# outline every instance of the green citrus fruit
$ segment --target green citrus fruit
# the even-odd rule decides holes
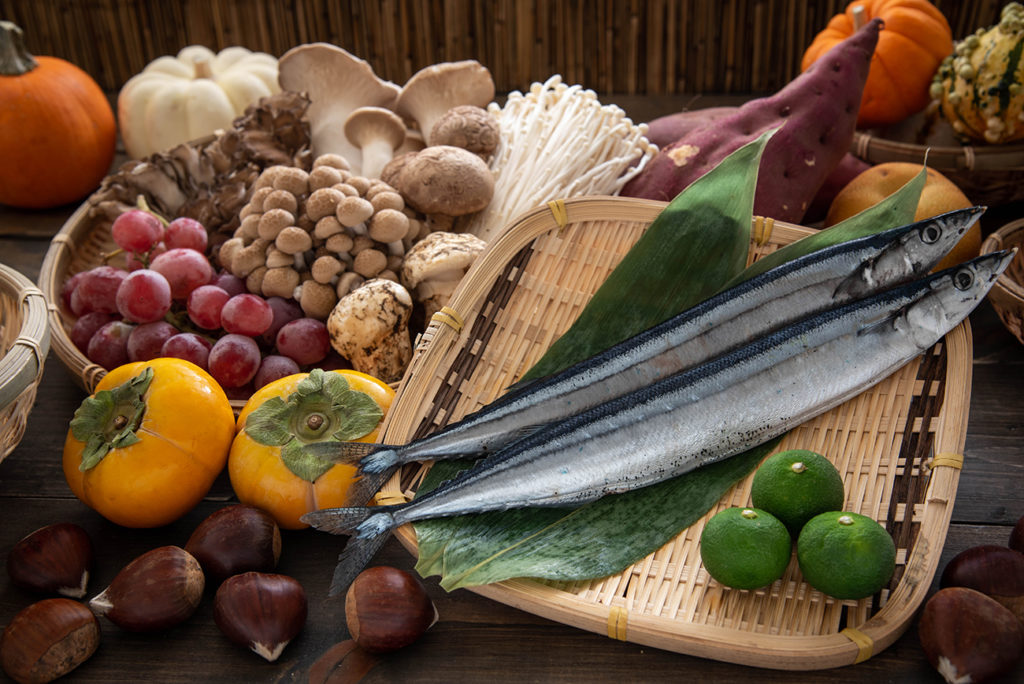
[[[753,506],[769,512],[784,523],[793,537],[797,538],[803,525],[814,516],[827,511],[837,511],[843,509],[845,493],[842,477],[833,464],[823,456],[810,450],[788,450],[770,456],[755,473],[752,483],[751,495]]]
[[[797,557],[804,579],[817,590],[838,599],[858,599],[873,595],[886,585],[895,570],[896,548],[890,534],[872,518],[851,512],[831,511],[814,516],[803,528],[797,542]]]
[[[766,512],[758,509],[733,507],[719,512],[708,521],[701,535],[700,546],[703,564],[711,576],[725,586],[741,589],[755,589],[770,584],[782,576],[792,556],[792,541],[785,527],[777,518]]]

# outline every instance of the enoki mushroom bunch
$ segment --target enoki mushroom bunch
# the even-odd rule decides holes
[[[542,83],[534,83],[528,93],[511,92],[503,108],[492,102],[488,109],[499,121],[500,142],[489,164],[495,179],[494,195],[488,207],[459,224],[459,231],[472,233],[488,242],[517,215],[551,200],[586,195],[615,195],[658,151],[646,138],[647,125],[633,123],[619,106],[601,104],[594,92],[577,85],[567,86],[557,74]]]

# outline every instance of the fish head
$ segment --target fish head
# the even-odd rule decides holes
[[[847,298],[858,298],[880,288],[901,284],[929,271],[947,255],[985,211],[985,207],[976,206],[968,208],[956,210],[870,236],[866,239],[878,247],[878,253],[863,262],[836,290],[836,295],[843,295]]]
[[[1015,249],[1003,250],[983,255],[941,272],[931,279],[929,292],[906,307],[902,317],[906,326],[897,326],[913,338],[916,344],[924,350],[952,329],[968,316],[987,294],[997,279],[1009,265],[1016,253]]]

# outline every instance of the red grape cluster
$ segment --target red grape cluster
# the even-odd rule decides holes
[[[72,275],[62,287],[63,306],[77,318],[70,332],[71,341],[93,362],[109,370],[125,363],[161,357],[183,358],[207,370],[230,395],[243,397],[267,383],[313,366],[338,367],[345,363],[331,348],[325,322],[305,316],[295,299],[274,296],[265,298],[248,292],[242,279],[225,272],[216,273],[206,256],[207,230],[197,220],[181,217],[166,224],[146,210],[134,209],[117,216],[110,229],[115,243],[127,255],[126,268],[103,265]]]

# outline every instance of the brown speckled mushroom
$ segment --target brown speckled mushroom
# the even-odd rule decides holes
[[[367,281],[341,298],[328,316],[327,325],[332,347],[343,357],[351,362],[354,369],[369,374],[386,382],[394,382],[400,379],[411,358],[412,348],[408,324],[412,308],[412,300],[408,291],[396,282],[380,278]]]
[[[495,93],[494,81],[488,69],[474,59],[430,65],[416,72],[403,86],[392,108],[402,117],[417,124],[428,147],[433,145],[430,135],[435,123],[452,107],[468,104],[485,107],[493,100]]]
[[[414,245],[405,256],[400,275],[400,281],[413,295],[414,300],[423,305],[426,320],[448,303],[452,294],[466,272],[486,246],[486,242],[471,234],[444,232],[433,232]]]
[[[344,132],[344,122],[352,111],[362,106],[392,107],[401,89],[395,84],[381,79],[375,75],[369,63],[334,45],[322,41],[297,46],[284,53],[278,61],[278,81],[283,90],[306,93],[310,101],[308,115],[313,155],[338,154],[346,160],[354,173],[359,173],[362,164],[359,148],[348,141]]]
[[[362,176],[371,179],[378,178],[381,170],[392,158],[396,149],[405,141],[406,128],[402,118],[387,108],[366,106],[356,109],[349,115],[344,124],[344,132],[350,142],[360,148],[362,161],[360,171]]]
[[[410,207],[428,216],[432,230],[449,230],[453,218],[480,211],[489,205],[494,191],[494,178],[486,163],[477,155],[458,147],[439,145],[426,148],[406,160],[396,180],[395,186]]]
[[[449,110],[436,122],[430,134],[430,139],[434,145],[449,145],[469,150],[487,160],[497,147],[500,139],[500,129],[496,117],[483,108],[472,105],[460,105]]]

